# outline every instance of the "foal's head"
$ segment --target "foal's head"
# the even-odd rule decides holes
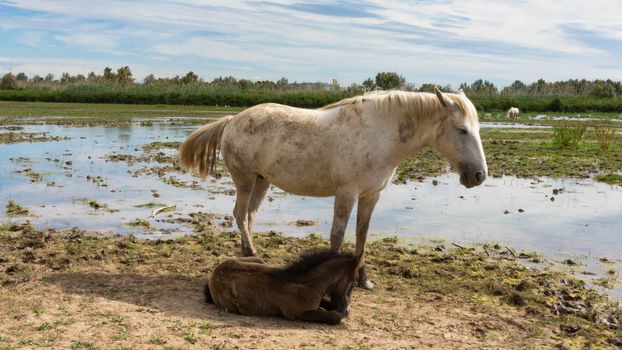
[[[303,283],[307,284],[312,287],[318,288],[318,292],[322,293],[322,297],[326,296],[330,296],[330,308],[340,313],[345,317],[349,312],[350,299],[352,292],[359,278],[360,271],[364,264],[364,259],[363,255],[355,256],[349,252],[335,252],[328,249],[314,249],[305,252],[294,262],[284,269],[276,271],[277,275],[281,278],[290,282]]]
[[[435,141],[435,145],[452,166],[460,175],[460,183],[468,188],[480,185],[485,179],[488,171],[479,131],[479,124],[477,112],[474,106],[461,90],[458,94],[446,94],[435,88],[436,96],[442,106],[441,123]]]
[[[354,256],[346,261],[341,272],[341,277],[338,278],[334,287],[335,288],[328,292],[330,296],[333,309],[341,313],[344,317],[348,315],[350,311],[350,303],[352,292],[356,285],[359,278],[360,269],[364,266],[364,255],[362,254],[357,256]]]

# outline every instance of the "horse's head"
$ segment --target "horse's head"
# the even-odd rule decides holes
[[[360,269],[364,266],[364,256],[362,253],[361,255],[355,256],[349,262],[342,276],[338,281],[334,289],[330,292],[331,302],[333,309],[341,313],[343,317],[347,316],[350,311],[350,303],[352,292],[356,285],[359,278]]]
[[[435,94],[442,106],[440,126],[436,135],[435,144],[441,153],[450,163],[453,169],[460,174],[460,183],[468,188],[480,185],[485,179],[488,171],[479,131],[479,124],[477,112],[474,106],[461,90],[456,94],[446,94],[435,88]]]

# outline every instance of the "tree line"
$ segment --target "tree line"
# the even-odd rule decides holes
[[[418,87],[413,83],[407,82],[403,76],[396,72],[378,72],[374,78],[368,78],[359,84],[355,83],[343,88],[334,82],[332,84],[320,82],[308,83],[290,82],[285,77],[276,81],[266,80],[253,81],[248,79],[237,79],[231,76],[220,76],[209,81],[202,79],[192,71],[182,76],[168,77],[156,77],[151,73],[138,83],[128,65],[114,70],[107,66],[100,75],[90,71],[89,75],[63,73],[58,79],[53,74],[28,76],[23,71],[16,74],[8,73],[4,74],[0,83],[0,89],[5,90],[32,89],[49,89],[60,88],[72,84],[108,84],[125,86],[132,85],[158,85],[162,86],[201,85],[208,87],[247,90],[283,91],[288,90],[316,90],[343,91],[353,94],[357,94],[375,90],[384,90],[399,89],[409,91],[433,91],[435,84],[425,83]],[[517,80],[508,86],[500,88],[490,81],[480,79],[470,83],[463,82],[459,87],[469,96],[523,96],[544,97],[567,96],[588,96],[600,98],[613,98],[617,96],[622,96],[622,82],[609,80],[600,80],[572,79],[564,81],[548,82],[542,79],[529,84]],[[437,86],[443,91],[450,92],[454,90],[451,85]]]

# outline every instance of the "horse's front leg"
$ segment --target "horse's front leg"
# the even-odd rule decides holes
[[[302,321],[318,323],[323,323],[327,324],[336,325],[340,323],[343,317],[339,312],[333,310],[329,311],[322,310],[318,310],[306,311],[293,317],[294,319]]]
[[[339,251],[342,244],[346,227],[353,207],[358,195],[353,191],[343,189],[339,189],[335,195],[334,211],[331,232],[330,234],[331,250],[335,252]]]
[[[372,213],[379,198],[381,192],[375,192],[377,193],[359,198],[358,202],[356,232],[356,240],[355,255],[360,256],[364,251],[369,225]],[[359,286],[366,289],[373,289],[374,285],[367,277],[364,265],[359,272]]]

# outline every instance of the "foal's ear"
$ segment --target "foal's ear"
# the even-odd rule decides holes
[[[434,91],[439,101],[442,105],[448,109],[452,109],[454,106],[454,102],[447,96],[443,93],[435,86]]]

